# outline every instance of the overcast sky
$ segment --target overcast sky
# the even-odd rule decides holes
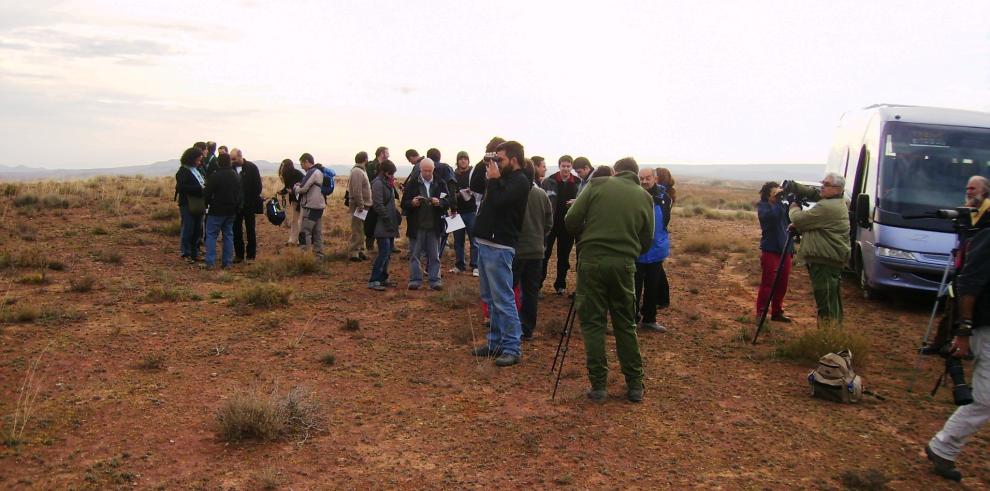
[[[631,154],[643,163],[823,163],[834,127],[843,111],[883,102],[990,110],[990,2],[872,1],[795,2],[527,1],[474,2],[456,1],[90,1],[0,0],[0,164],[74,168],[142,164],[175,158],[195,141],[210,139],[243,149],[248,159],[280,160],[311,152],[323,163],[347,163],[357,151],[389,146],[396,161],[406,148],[439,147],[448,162],[461,149],[478,158],[493,135],[522,141],[528,153],[555,159],[562,154],[585,155],[598,165]]]

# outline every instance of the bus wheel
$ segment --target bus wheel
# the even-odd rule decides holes
[[[857,266],[857,270],[859,279],[859,283],[862,293],[864,299],[869,300],[873,300],[877,299],[877,292],[869,284],[869,278],[860,255],[858,253]]]

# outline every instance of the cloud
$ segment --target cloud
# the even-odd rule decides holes
[[[50,28],[19,30],[15,35],[0,39],[0,49],[31,50],[61,57],[69,57],[89,59],[99,58],[128,63],[145,63],[157,58],[181,53],[181,51],[173,46],[156,40],[107,36],[83,35]]]

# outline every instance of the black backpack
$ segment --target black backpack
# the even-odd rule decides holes
[[[265,203],[265,214],[267,218],[273,225],[278,226],[284,222],[286,215],[282,205],[276,197],[272,197]]]

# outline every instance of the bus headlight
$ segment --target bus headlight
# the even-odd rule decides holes
[[[877,252],[879,256],[883,257],[907,260],[917,260],[916,256],[912,253],[907,251],[885,247],[878,247]]]

